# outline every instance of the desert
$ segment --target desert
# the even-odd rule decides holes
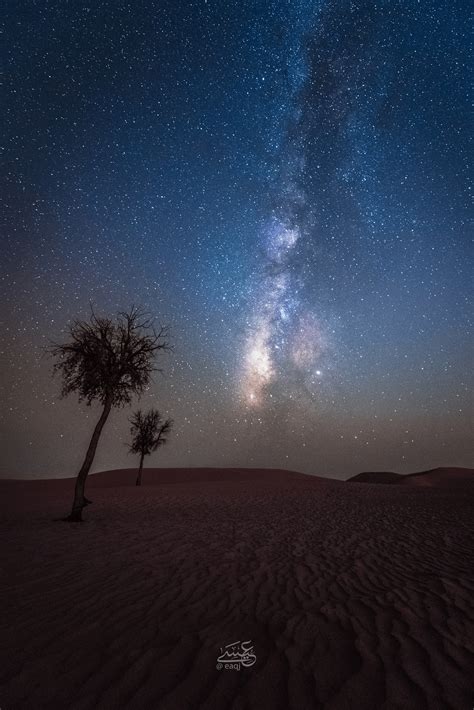
[[[30,481],[2,481],[2,606],[1,707],[10,710],[69,709],[192,710],[255,710],[377,710],[468,709],[472,706],[474,485],[472,470],[456,474],[465,484],[452,487],[434,485],[419,486],[351,483],[279,470],[145,469],[142,487],[134,486],[134,469],[99,473],[89,476],[88,494],[92,500],[83,523],[69,524],[59,521],[73,488],[73,479]],[[227,644],[251,641],[256,660],[252,667],[217,670],[217,659]]]

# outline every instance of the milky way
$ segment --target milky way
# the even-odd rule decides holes
[[[61,398],[44,349],[50,339],[60,339],[72,317],[87,317],[90,301],[109,314],[138,302],[171,329],[174,351],[160,362],[163,372],[139,405],[157,406],[176,422],[172,439],[151,463],[166,465],[278,466],[343,477],[363,469],[415,470],[442,464],[469,465],[471,318],[469,163],[468,3],[460,2],[269,1],[265,2],[141,2],[10,4],[6,18],[7,85],[4,113],[6,157],[2,189],[5,217],[1,291],[4,299],[2,430],[5,436],[3,475],[69,475],[76,470],[98,411]],[[95,468],[131,465],[124,444],[130,411],[116,411],[106,429]]]

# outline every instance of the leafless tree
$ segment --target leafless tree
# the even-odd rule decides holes
[[[136,483],[137,487],[141,485],[143,465],[144,457],[151,454],[154,451],[167,443],[167,436],[171,430],[173,423],[171,419],[164,420],[158,410],[152,408],[145,415],[139,410],[134,413],[130,420],[132,425],[130,430],[132,438],[132,442],[129,447],[130,452],[141,455]]]
[[[140,396],[151,381],[153,372],[159,369],[153,364],[158,351],[169,349],[166,328],[155,330],[153,322],[145,312],[133,306],[128,312],[120,312],[115,319],[97,316],[92,308],[89,321],[75,320],[68,328],[68,340],[64,344],[52,344],[51,353],[55,360],[54,371],[62,376],[62,397],[77,392],[80,401],[85,401],[89,406],[93,401],[102,404],[102,412],[93,432],[85,458],[76,480],[74,497],[71,514],[65,520],[76,522],[82,520],[82,509],[90,502],[85,497],[85,482],[93,461],[100,435],[112,408],[130,404],[133,396]]]

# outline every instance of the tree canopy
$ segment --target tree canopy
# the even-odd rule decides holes
[[[164,420],[158,410],[152,408],[145,414],[140,410],[136,411],[130,419],[131,427],[132,442],[129,448],[131,453],[139,454],[143,456],[147,456],[167,442],[167,436],[172,427],[173,421],[170,419]]]
[[[151,381],[152,372],[160,370],[154,364],[154,357],[157,351],[169,349],[167,341],[167,329],[162,327],[156,332],[152,320],[140,309],[134,307],[128,312],[120,312],[114,321],[111,317],[97,316],[93,310],[89,321],[75,320],[69,328],[69,339],[67,343],[53,345],[52,354],[55,358],[54,371],[61,374],[63,382],[61,393],[65,396],[77,391],[80,400],[84,400],[89,406],[93,400],[103,403],[110,402],[112,407],[123,406],[130,403],[134,395],[140,395]]]

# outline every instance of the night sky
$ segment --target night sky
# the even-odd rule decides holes
[[[344,478],[362,470],[416,471],[441,465],[471,465],[469,434],[472,344],[469,334],[471,297],[469,226],[468,0],[292,1],[183,0],[90,2],[33,0],[7,3],[4,55],[7,77],[2,116],[6,150],[2,182],[4,209],[2,269],[2,476],[50,477],[76,474],[100,409],[60,399],[60,381],[51,377],[52,362],[44,352],[50,339],[63,340],[70,318],[89,316],[89,302],[106,315],[139,303],[170,329],[174,352],[159,356],[163,370],[139,406],[155,406],[176,421],[168,445],[148,458],[147,465],[186,466],[280,467]],[[115,410],[105,428],[93,470],[136,465],[126,447],[131,409]]]

